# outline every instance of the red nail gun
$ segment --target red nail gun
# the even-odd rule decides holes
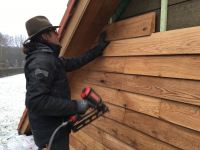
[[[95,93],[95,92],[92,88],[88,87],[86,87],[82,90],[81,95],[81,97],[86,100],[87,100],[90,106],[93,110],[92,110],[84,115],[82,116],[77,115],[73,116],[70,117],[71,122],[70,124],[73,131],[75,132],[79,130],[96,119],[103,114],[108,111],[108,109],[105,104],[103,104],[101,97]]]
[[[90,106],[93,110],[92,110],[84,115],[82,116],[81,116],[78,114],[74,115],[76,116],[71,116],[69,121],[65,122],[55,130],[51,137],[50,141],[49,142],[49,146],[48,150],[52,149],[51,148],[52,143],[55,135],[59,129],[68,124],[70,124],[71,127],[74,132],[78,131],[79,130],[93,121],[102,115],[106,112],[108,111],[108,109],[105,104],[103,104],[101,97],[95,93],[93,89],[89,87],[85,87],[82,91],[81,93],[81,97],[86,100],[87,100]]]

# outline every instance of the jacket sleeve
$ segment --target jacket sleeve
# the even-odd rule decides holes
[[[67,100],[50,96],[51,88],[52,83],[54,79],[54,74],[55,66],[51,63],[44,60],[36,61],[34,59],[33,63],[32,63],[28,66],[27,71],[25,71],[27,79],[27,83],[26,88],[27,88],[25,104],[29,111],[31,113],[39,115],[54,116],[69,116],[74,115],[78,112],[76,112],[77,107],[75,101]]]
[[[77,57],[71,57],[67,58],[63,57],[59,57],[59,61],[60,60],[62,64],[65,69],[66,73],[67,72],[73,71],[80,68],[93,60],[98,57],[102,55],[102,52],[100,48],[98,47],[100,46],[95,46],[95,47],[81,55]]]

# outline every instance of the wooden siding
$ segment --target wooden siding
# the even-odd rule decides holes
[[[191,149],[198,150],[200,146],[200,130],[199,125],[200,99],[199,62],[199,42],[198,40],[200,27],[189,28],[159,33],[149,33],[150,36],[133,38],[134,35],[130,36],[127,32],[127,28],[120,28],[120,32],[127,35],[116,38],[112,35],[115,31],[115,28],[112,28],[112,32],[108,32],[111,30],[108,26],[114,25],[106,25],[102,32],[105,28],[111,41],[110,45],[105,50],[102,56],[85,66],[75,72],[70,81],[71,94],[71,98],[75,100],[81,99],[80,94],[82,90],[85,86],[90,86],[101,96],[104,102],[109,107],[109,112],[105,114],[87,126],[77,133],[73,133],[69,136],[82,146],[78,149],[96,149],[151,150],[176,150],[180,149],[191,150]],[[126,20],[122,20],[120,24],[126,24]],[[70,142],[71,146],[77,149],[74,144]],[[128,37],[130,39],[123,39]]]

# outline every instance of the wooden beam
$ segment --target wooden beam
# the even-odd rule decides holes
[[[63,40],[63,44],[61,44],[63,47],[63,56],[68,57],[74,57],[84,53],[85,52],[89,50],[94,42],[95,39],[107,23],[109,19],[110,18],[121,1],[122,0],[114,0],[116,1],[110,0],[104,0],[98,1],[94,0],[90,0],[88,4],[87,3],[88,0],[84,0],[86,1],[84,7],[86,8],[81,8],[82,10],[80,14],[79,12],[79,16],[83,15],[82,16],[80,21],[75,19],[71,18],[72,23],[74,21],[77,26],[72,36],[69,41],[65,40]],[[68,34],[68,31],[70,32],[70,27],[64,34]],[[76,9],[75,14],[77,10]],[[76,17],[79,18],[81,17]],[[71,37],[71,32],[70,34]]]
[[[77,73],[73,76],[73,80],[86,83],[98,85],[111,88],[118,89],[131,92],[147,95],[155,97],[167,99],[190,104],[199,105],[200,107],[200,95],[199,91],[200,87],[200,82],[198,81],[175,79],[166,78],[154,77],[142,76],[130,75],[111,73],[99,72],[84,70],[80,70],[76,72]]]
[[[62,47],[60,54],[60,56],[64,56],[64,55],[69,44],[77,28],[84,13],[90,1],[91,0],[80,0],[82,1],[77,1],[76,4],[76,10],[71,18],[68,23],[68,25],[67,25],[65,30],[68,32],[66,34],[66,31],[62,38],[60,42]]]
[[[77,139],[71,134],[69,136],[69,142],[71,146],[78,150],[85,150],[86,148],[86,146]]]
[[[136,149],[129,145],[114,137],[106,133],[104,133],[103,142],[103,144],[110,148],[110,149],[117,150],[136,150]]]
[[[200,54],[200,26],[196,27],[194,27],[182,29],[173,30],[164,32],[160,32],[154,33],[150,36],[145,37],[128,39],[124,40],[112,41],[110,43],[103,52],[103,56],[128,56],[149,55],[166,55],[187,54]]]
[[[93,88],[94,90],[98,92],[104,102],[108,102],[108,103],[116,105],[121,107],[126,108],[152,116],[157,117],[158,119],[159,115],[160,105],[161,99],[153,97],[142,95],[134,93],[127,92],[116,89],[107,88],[102,86],[99,86],[92,84],[81,82],[74,81],[72,80],[70,84],[71,94],[71,98],[77,100],[81,99],[81,96],[80,91],[82,91],[84,87],[88,86]]]
[[[195,149],[199,149],[200,145],[200,133],[186,128],[175,125],[171,123],[166,122],[159,119],[155,118],[145,115],[129,110],[126,110],[125,116],[124,123],[125,124],[133,128],[149,135],[160,140],[175,146],[182,149],[188,150]]]
[[[83,145],[86,145],[89,149],[94,150],[108,150],[110,149],[105,146],[101,144],[97,141],[95,140],[91,137],[80,130],[75,133],[71,132],[72,135],[81,142],[85,144]]]
[[[91,123],[109,134],[113,136],[118,139],[119,139],[135,148],[141,150],[160,150],[161,148],[164,150],[177,150],[179,149],[164,142],[158,140],[152,137],[142,133],[129,127],[114,121],[105,117],[101,117]]]
[[[164,100],[162,100],[161,103],[160,114],[160,118],[161,118],[169,122],[171,122],[175,124],[189,128],[198,131],[200,131],[200,125],[199,127],[200,121],[200,107],[198,106],[190,105],[176,102]]]
[[[105,25],[101,32],[107,31],[106,32],[107,34],[105,40],[108,41],[118,40],[130,38],[143,36],[150,35],[154,32],[155,32],[155,12],[154,12],[131,18],[120,21],[110,24]],[[100,33],[99,36],[96,38],[95,43],[97,43],[100,36]]]
[[[167,77],[176,78],[191,79],[200,80],[200,56],[198,55],[191,55],[187,56],[183,55],[184,56],[157,56],[135,57],[101,57],[96,59],[85,66],[81,68],[84,69],[96,71],[111,72],[130,74],[145,75],[154,76]]]

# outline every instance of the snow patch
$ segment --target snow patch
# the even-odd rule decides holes
[[[14,133],[16,133],[19,122],[24,110],[25,110],[25,100],[26,86],[26,82],[25,75],[23,74],[17,74],[19,75],[15,75],[7,77],[0,78],[0,140],[4,139]]]

